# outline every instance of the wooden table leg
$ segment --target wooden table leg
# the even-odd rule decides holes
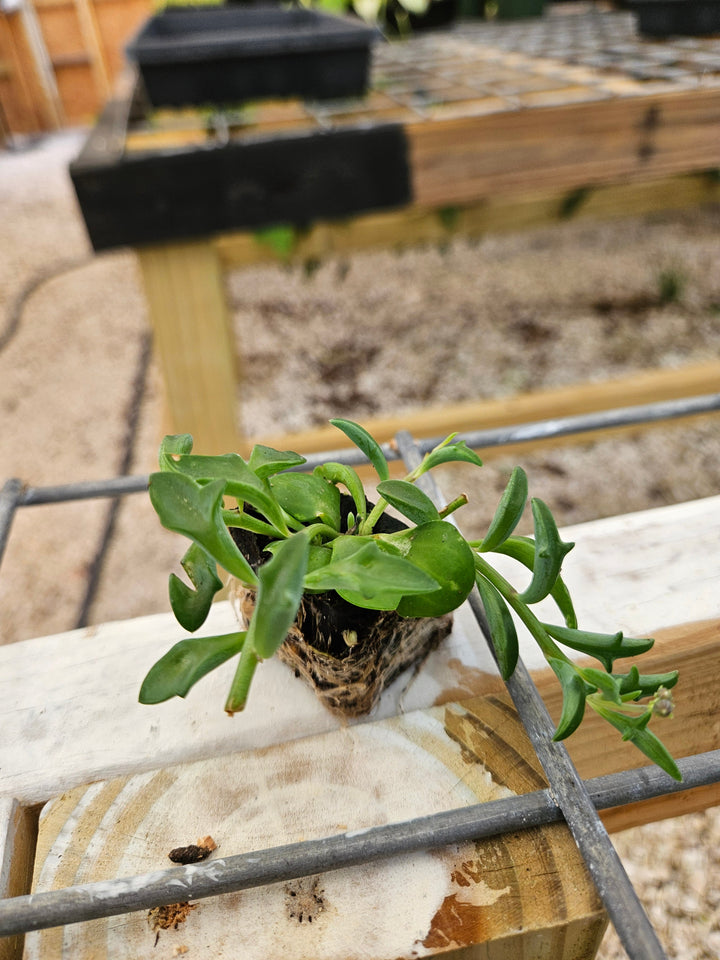
[[[219,262],[214,246],[209,240],[142,248],[138,251],[156,349],[165,385],[170,430],[175,433],[191,433],[195,441],[195,452],[222,453],[237,449],[240,443],[236,401],[238,366]]]

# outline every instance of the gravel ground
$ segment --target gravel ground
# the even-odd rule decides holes
[[[364,417],[615,376],[644,368],[669,367],[716,358],[720,344],[720,276],[717,241],[720,211],[716,208],[598,225],[573,225],[395,254],[370,254],[326,263],[310,275],[298,269],[259,268],[230,275],[227,285],[247,377],[241,399],[245,429],[252,434],[302,429],[337,415]],[[149,345],[145,309],[134,255],[124,251],[92,256],[67,175],[67,164],[80,147],[82,131],[69,131],[0,155],[0,403],[4,426],[0,448],[0,480],[15,475],[34,485],[83,480],[152,470],[162,423],[161,388]],[[37,507],[18,513],[0,579],[0,643],[93,623],[167,610],[166,575],[177,560],[176,539],[159,528],[142,495],[114,507],[103,502]],[[533,492],[547,500],[563,524],[628,511],[717,494],[720,490],[720,423],[717,418],[692,425],[674,425],[628,438],[534,454],[524,459]],[[709,960],[720,955],[720,809],[617,834],[613,839],[667,949],[677,960]],[[498,459],[486,467],[486,489],[466,519],[469,533],[487,522],[511,464]],[[625,956],[611,930],[599,954],[605,960]],[[33,597],[33,605],[18,605],[19,596]]]

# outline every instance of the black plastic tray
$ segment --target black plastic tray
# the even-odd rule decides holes
[[[154,106],[175,106],[235,103],[250,99],[289,97],[321,99],[361,96],[367,90],[371,42],[378,32],[360,21],[302,8],[286,9],[278,5],[250,4],[229,7],[170,8],[150,18],[126,50],[127,56],[138,64],[149,100]]]
[[[629,6],[637,15],[639,32],[644,36],[660,37],[676,35],[697,36],[720,34],[720,0],[631,0]]]

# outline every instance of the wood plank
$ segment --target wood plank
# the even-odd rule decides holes
[[[595,102],[490,114],[470,121],[465,118],[428,124],[414,124],[407,127],[415,203],[424,206],[475,201],[494,192],[507,193],[533,184],[536,189],[564,189],[631,179],[649,179],[714,168],[720,159],[720,147],[716,132],[720,117],[720,90],[710,89],[693,92],[683,91],[657,96],[620,98]]]
[[[656,642],[651,652],[642,656],[638,664],[643,673],[664,673],[679,668],[680,679],[674,691],[676,707],[673,719],[654,723],[654,729],[677,759],[720,748],[720,725],[717,721],[720,699],[716,679],[720,670],[720,618],[709,621],[682,625],[652,632]],[[565,743],[582,778],[601,776],[648,765],[648,760],[636,749],[620,742],[617,734],[589,708],[581,726]],[[613,832],[709,808],[720,804],[720,782],[709,786],[604,811],[601,815],[606,827]],[[488,724],[488,698],[484,695],[472,698],[475,689],[484,693],[486,680],[481,671],[466,668],[458,673],[460,682],[456,688],[441,695],[436,702],[461,699],[449,709],[463,719],[456,721],[460,727],[472,726],[479,716]],[[553,671],[546,669],[533,672],[533,678],[555,722],[560,718],[562,694]],[[633,665],[619,660],[616,667],[619,672],[626,671]],[[504,700],[506,693],[494,695]]]
[[[30,0],[24,0],[18,12],[7,19],[13,35],[14,46],[22,66],[23,83],[29,93],[46,129],[59,129],[65,124],[65,118],[48,52],[37,16]]]
[[[237,388],[238,372],[235,343],[230,326],[219,262],[211,243],[196,242],[143,248],[138,253],[156,346],[162,369],[172,432],[193,434],[196,452],[207,453],[237,449],[240,442],[237,425]]]
[[[400,416],[367,419],[363,425],[382,443],[391,442],[399,430],[407,430],[417,438],[443,437],[452,432],[464,432],[504,427],[700,395],[720,391],[720,362],[712,361],[674,369],[644,370],[625,377],[594,383],[584,383],[498,399],[489,399],[428,409]],[[335,428],[328,426],[302,432],[262,437],[262,442],[283,449],[293,449],[301,453],[337,449],[343,446],[342,437]],[[546,446],[557,446],[563,443],[584,443],[597,437],[598,430],[561,438],[541,439],[481,450],[484,458],[510,457]],[[613,430],[612,434],[641,429],[649,429],[651,425]],[[247,440],[241,449],[248,451],[255,441]],[[662,421],[651,426],[663,426]],[[606,438],[611,431],[603,431]]]
[[[663,673],[675,668],[680,670],[680,678],[675,693],[676,708],[673,719],[657,723],[653,727],[676,759],[720,748],[720,690],[716,681],[720,673],[720,619],[672,627],[654,632],[656,646],[637,663],[643,673]],[[605,811],[601,817],[609,831],[616,831],[720,805],[720,782],[692,791]],[[584,778],[618,772],[619,749],[611,745],[606,722],[589,709],[580,730],[566,742],[573,761]],[[545,671],[533,677],[554,720],[559,720],[562,703],[562,695],[552,671]],[[647,760],[636,750],[622,750],[622,769],[634,769],[647,764]],[[627,673],[633,662],[617,660],[614,670]]]
[[[27,894],[31,891],[32,877],[38,831],[39,808],[26,808],[13,798],[0,797],[0,899]],[[20,960],[25,937],[19,935],[11,937],[0,937],[0,960]]]
[[[321,707],[309,688],[297,682],[291,670],[274,659],[258,669],[247,710],[231,721],[221,709],[236,666],[231,662],[210,674],[185,698],[150,708],[137,703],[138,684],[151,665],[185,634],[169,613],[0,646],[0,794],[31,805],[83,783],[203,757],[211,757],[327,732],[337,727],[338,720]],[[575,601],[579,622],[588,630],[624,629],[629,635],[650,635],[658,625],[669,626],[681,618],[720,619],[717,588],[720,572],[717,532],[720,527],[720,497],[567,528],[563,535],[578,544],[566,563],[565,577]],[[382,719],[444,701],[466,699],[502,689],[490,656],[467,610],[460,610],[451,636],[426,662],[417,676],[402,676],[384,695],[373,719]],[[710,749],[718,730],[704,718],[698,731],[693,720],[667,726],[670,732],[681,729],[692,749]],[[215,604],[200,635],[222,634],[237,629],[230,603]],[[703,654],[685,669],[678,696],[694,698],[694,685],[713,673],[701,665],[712,649],[703,640]],[[546,666],[532,642],[520,635],[522,657],[534,673]],[[634,750],[611,737],[622,769]],[[539,610],[542,619],[553,620],[552,604],[549,611]],[[668,668],[679,666],[670,650]]]
[[[476,727],[451,730],[452,709],[436,708],[252,752],[83,787],[53,800],[42,812],[34,891],[162,868],[170,850],[209,834],[219,846],[219,856],[362,829],[536,789],[545,782],[521,724],[507,704],[496,700],[487,704],[496,719],[493,737],[478,738]],[[199,902],[177,931],[161,931],[159,941],[166,950],[182,944],[193,957],[256,960],[267,957],[384,960],[469,951],[468,956],[546,956],[564,960],[594,957],[606,923],[596,892],[566,826],[555,825],[431,852],[425,852]],[[151,950],[156,935],[143,912],[27,935],[26,960],[51,956],[76,960],[137,957]],[[242,932],[227,919],[242,911]]]
[[[111,95],[111,76],[107,58],[102,42],[96,15],[92,0],[75,0],[75,8],[83,38],[84,43],[91,60],[94,85],[100,102],[104,102]]]
[[[577,190],[525,191],[504,195],[493,191],[480,202],[434,208],[415,206],[395,211],[369,214],[340,222],[320,222],[298,234],[295,246],[287,259],[292,264],[378,248],[391,249],[426,243],[446,243],[456,237],[478,237],[490,232],[516,231],[576,219],[607,219],[639,215],[653,211],[677,209],[720,201],[720,183],[716,177],[703,173],[648,180],[640,183],[584,184]],[[277,255],[269,245],[258,243],[254,235],[245,231],[218,235],[214,241],[225,268],[234,268],[278,260]],[[147,147],[153,134],[130,134],[130,138],[142,137]],[[207,135],[198,129],[191,134],[199,138]],[[175,136],[174,132],[168,131],[155,136]]]

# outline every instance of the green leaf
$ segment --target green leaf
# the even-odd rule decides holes
[[[475,582],[474,554],[462,536],[451,523],[441,520],[434,520],[392,537],[394,543],[401,543],[403,539],[410,545],[404,556],[417,567],[425,571],[437,581],[439,587],[430,593],[413,597],[409,596],[403,599],[397,608],[399,615],[406,617],[440,616],[459,607],[469,594]]]
[[[293,451],[279,451],[261,444],[256,444],[253,448],[248,463],[249,468],[261,479],[265,479],[284,470],[304,464],[307,459]]]
[[[535,556],[532,579],[528,587],[520,596],[520,600],[527,604],[537,603],[551,593],[561,569],[564,558],[573,547],[574,543],[566,543],[561,540],[555,521],[550,510],[542,500],[535,498],[531,501],[534,521],[535,545]]]
[[[440,514],[431,499],[421,490],[412,483],[405,480],[388,480],[380,483],[377,488],[379,494],[392,506],[412,522],[419,525],[434,520],[440,520]]]
[[[225,481],[225,494],[236,498],[240,504],[247,503],[263,514],[276,529],[281,536],[287,536],[289,532],[281,510],[273,497],[267,481],[257,476],[238,454],[231,453],[218,456],[186,455],[171,461],[171,469],[177,473],[191,477],[202,485],[214,480],[221,479]]]
[[[553,740],[559,741],[571,735],[578,727],[583,719],[587,695],[592,691],[577,673],[573,665],[566,661],[555,658],[548,658],[548,662],[558,678],[561,684],[563,695],[563,702],[561,716],[553,736]]]
[[[182,534],[201,546],[212,558],[229,572],[248,584],[254,585],[257,579],[251,567],[239,551],[223,521],[222,503],[225,484],[223,480],[217,480],[202,486],[183,474],[159,472],[150,476],[149,493],[152,504],[162,523],[167,529]]]
[[[515,467],[499,503],[487,534],[478,549],[482,552],[494,550],[507,540],[517,525],[524,511],[528,494],[528,481],[525,472],[519,467]]]
[[[584,667],[578,670],[584,680],[591,686],[597,688],[605,699],[618,705],[622,705],[621,690],[621,681],[613,677],[611,673],[602,671],[595,668]]]
[[[574,629],[552,624],[543,624],[544,628],[551,637],[561,643],[574,649],[592,656],[601,662],[607,671],[611,670],[615,659],[636,656],[646,652],[651,649],[654,643],[654,638],[633,638],[625,637],[621,630],[614,634],[605,634]]]
[[[245,631],[220,636],[187,638],[174,645],[150,670],[143,681],[139,695],[139,702],[145,704],[156,704],[167,700],[174,696],[184,697],[197,681],[241,650],[246,636]]]
[[[482,461],[476,453],[467,446],[465,441],[460,441],[456,443],[449,443],[445,441],[426,455],[418,469],[417,476],[425,473],[441,464],[452,462],[468,462],[478,466],[482,466]]]
[[[502,596],[494,586],[482,576],[477,575],[476,582],[486,615],[490,633],[502,678],[507,681],[512,675],[516,667],[519,654],[519,647],[516,629],[510,612]]]
[[[247,640],[259,657],[265,659],[273,656],[282,644],[297,615],[303,592],[303,584],[309,561],[309,542],[304,532],[300,532],[279,544],[276,548],[273,557],[258,569],[258,584],[255,609],[249,625]]]
[[[628,674],[613,674],[621,683],[620,691],[622,695],[637,691],[637,696],[633,699],[639,699],[650,696],[656,693],[660,686],[670,689],[677,683],[679,675],[678,670],[663,674],[645,675],[640,674],[637,667],[633,666]]]
[[[366,456],[375,469],[381,481],[389,479],[389,467],[385,456],[380,446],[368,431],[355,422],[339,418],[328,421],[334,426],[341,430]]]
[[[160,444],[158,459],[161,470],[171,470],[175,469],[175,465],[174,457],[191,453],[193,445],[193,437],[189,434],[180,434],[178,435],[166,435]]]
[[[355,503],[357,519],[363,519],[367,513],[367,503],[363,485],[356,471],[349,466],[334,462],[328,462],[315,468],[313,473],[330,483],[344,485]]]
[[[675,780],[681,782],[683,778],[672,755],[655,733],[648,729],[642,729],[631,734],[627,738],[646,756]]]
[[[316,591],[335,590],[349,603],[368,609],[391,610],[396,608],[403,596],[431,591],[437,587],[437,581],[400,556],[390,553],[372,538],[344,536],[333,541],[333,559],[329,564],[308,574],[305,579],[305,587]]]
[[[532,570],[535,558],[535,544],[532,539],[524,537],[510,537],[493,551],[509,556]],[[566,626],[573,629],[577,627],[577,619],[570,594],[561,576],[558,576],[550,594],[557,605],[565,620]]]
[[[269,479],[269,483],[273,494],[279,504],[289,515],[302,523],[310,523],[318,519],[334,529],[339,531],[341,522],[340,495],[336,487],[318,476],[299,473],[283,473]]]
[[[226,526],[242,529],[275,539],[278,535],[276,528],[262,520],[255,517],[242,510],[235,509],[233,510],[223,510],[223,520]]]
[[[169,587],[170,603],[177,620],[187,631],[194,632],[205,622],[215,594],[223,587],[222,581],[217,577],[215,563],[199,545],[193,542],[180,563],[195,587],[195,591],[174,574],[170,574]]]
[[[254,238],[257,243],[271,248],[278,258],[284,261],[289,259],[296,245],[298,236],[296,228],[291,225],[275,225],[255,231]]]
[[[588,700],[593,709],[622,733],[623,739],[632,742],[641,752],[673,778],[678,781],[682,781],[682,776],[673,757],[659,738],[651,731],[647,727],[650,717],[650,711],[639,717],[629,717],[613,710],[594,698]]]

